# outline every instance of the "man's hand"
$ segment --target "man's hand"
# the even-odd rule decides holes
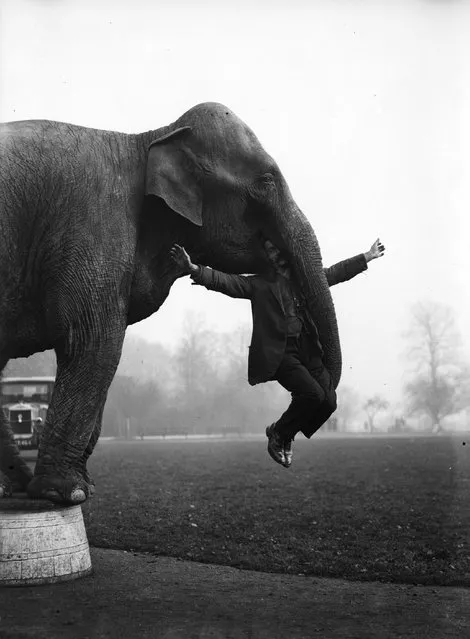
[[[367,262],[380,257],[384,255],[385,248],[378,238],[372,245],[369,251],[364,254]]]
[[[170,251],[170,255],[172,259],[180,269],[182,273],[186,274],[190,274],[194,272],[198,271],[198,267],[192,263],[189,255],[181,245],[174,244]]]

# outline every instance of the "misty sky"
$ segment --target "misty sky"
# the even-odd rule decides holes
[[[387,247],[386,257],[371,263],[368,273],[333,289],[344,355],[344,382],[366,395],[378,392],[393,401],[399,398],[403,381],[403,333],[413,301],[430,299],[454,306],[462,332],[470,323],[470,299],[467,280],[470,270],[470,2],[426,0],[388,1],[331,0],[131,1],[3,0],[0,11],[0,119],[4,121],[37,118],[60,120],[95,127],[136,133],[168,124],[193,105],[203,101],[223,102],[245,120],[280,166],[297,201],[318,234],[325,266],[363,251],[379,236]],[[147,339],[176,343],[185,312],[205,313],[209,325],[224,332],[251,321],[250,302],[233,300],[194,286],[186,278],[176,284],[160,313],[128,330]]]

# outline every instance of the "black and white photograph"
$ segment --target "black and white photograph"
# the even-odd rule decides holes
[[[470,637],[470,32],[470,1],[456,0],[0,0],[0,638],[5,639],[313,639],[437,639]]]

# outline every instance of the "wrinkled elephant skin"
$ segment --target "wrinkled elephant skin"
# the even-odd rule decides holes
[[[313,229],[294,201],[275,161],[265,152],[253,132],[224,105],[209,103],[193,107],[170,126],[136,135],[92,129],[51,121],[14,122],[1,125],[0,218],[0,370],[10,359],[53,348],[57,357],[57,380],[40,444],[34,479],[20,457],[7,423],[0,423],[0,495],[6,496],[14,489],[26,490],[30,496],[67,504],[81,503],[94,491],[85,465],[98,439],[107,392],[119,362],[126,326],[144,319],[159,309],[180,274],[168,253],[175,242],[185,246],[193,260],[232,273],[261,272],[266,266],[259,234],[269,238],[288,253],[318,329],[325,353],[325,361],[337,386],[341,371],[341,355],[334,307],[323,270],[320,251]]]

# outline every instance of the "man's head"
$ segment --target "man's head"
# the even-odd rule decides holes
[[[263,244],[264,250],[267,258],[270,263],[276,272],[287,275],[289,270],[289,263],[288,261],[280,249],[268,239],[264,239]]]

